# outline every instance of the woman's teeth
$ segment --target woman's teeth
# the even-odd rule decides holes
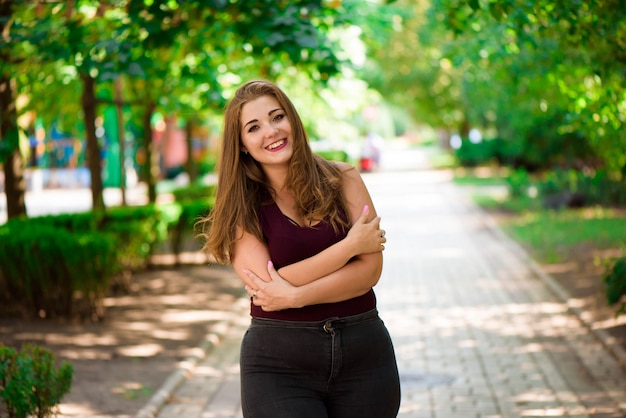
[[[284,140],[279,140],[281,141],[278,141],[269,145],[267,148],[267,149],[272,150],[280,146],[284,143]]]

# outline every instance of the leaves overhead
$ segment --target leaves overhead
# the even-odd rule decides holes
[[[590,143],[612,172],[626,168],[626,60],[626,10],[620,0],[567,1],[559,0],[525,1],[465,0],[406,1],[395,2],[413,11],[388,45],[374,56],[382,72],[370,78],[382,91],[391,92],[392,99],[408,107],[418,120],[456,132],[463,132],[470,125],[511,140],[535,140],[538,130],[543,130],[542,134],[555,138],[572,135]]]

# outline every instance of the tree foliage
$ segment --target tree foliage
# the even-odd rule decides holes
[[[500,48],[515,62],[526,62],[524,75],[529,78],[528,83],[536,87],[533,95],[542,110],[551,108],[564,111],[565,117],[558,128],[559,133],[580,132],[588,139],[610,169],[617,170],[626,168],[626,134],[623,129],[626,116],[626,82],[624,75],[626,59],[626,12],[620,0],[575,1],[571,2],[551,0],[516,2],[487,2],[477,1],[444,0],[433,2],[433,7],[446,12],[448,17],[443,21],[460,39],[475,34],[477,26],[497,29],[494,39],[500,43]]]
[[[388,47],[377,51],[374,57],[379,70],[368,74],[368,79],[384,91],[391,92],[393,100],[405,104],[419,121],[464,134],[470,125],[480,128],[489,135],[524,142],[529,149],[541,150],[560,142],[578,150],[567,164],[579,164],[586,154],[585,165],[595,166],[600,163],[617,176],[626,166],[626,132],[623,128],[626,115],[626,82],[624,76],[626,49],[626,12],[618,0],[565,2],[558,0],[524,1],[458,0],[422,0],[414,2],[400,0],[395,3],[413,12],[402,19],[402,27],[392,36]]]
[[[143,127],[144,143],[151,144],[150,116],[156,111],[181,114],[184,119],[198,119],[223,105],[233,86],[245,78],[258,77],[276,78],[288,74],[291,68],[302,70],[314,81],[324,83],[340,71],[341,60],[336,56],[334,41],[328,37],[328,30],[343,23],[336,4],[316,1],[241,1],[157,0],[104,2],[93,0],[77,0],[69,2],[17,1],[11,4],[3,20],[8,27],[0,43],[5,58],[0,65],[1,72],[16,75],[18,94],[29,99],[19,112],[32,111],[49,124],[54,120],[78,136],[87,138],[94,207],[102,207],[102,185],[100,179],[100,143],[95,133],[95,119],[101,112],[99,105],[111,102],[114,83],[124,78],[124,103],[137,109],[130,114],[143,120],[135,124]]]

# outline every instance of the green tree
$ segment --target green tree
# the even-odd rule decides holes
[[[532,2],[485,2],[474,0],[435,0],[432,7],[445,17],[444,24],[459,39],[467,39],[483,29],[491,34],[513,69],[517,66],[525,72],[524,77],[534,95],[535,103],[544,113],[556,112],[562,114],[557,130],[560,134],[577,133],[588,141],[613,174],[626,171],[626,134],[623,128],[626,117],[626,83],[623,74],[626,63],[626,45],[623,41],[626,34],[626,12],[620,0],[562,2],[555,0],[544,0]]]
[[[93,209],[103,209],[100,146],[96,136],[95,121],[99,113],[98,104],[112,102],[110,93],[106,98],[97,92],[113,89],[113,83],[125,77],[123,102],[143,108],[144,143],[149,153],[152,148],[151,118],[156,109],[188,115],[189,120],[211,109],[217,109],[229,94],[222,89],[229,87],[237,77],[260,76],[271,77],[292,66],[310,71],[311,77],[323,81],[338,71],[338,61],[325,34],[338,15],[333,7],[310,1],[284,2],[269,2],[260,0],[252,2],[200,1],[122,1],[113,3],[88,0],[62,3],[26,2],[3,8],[7,17],[2,22],[18,22],[2,33],[8,36],[2,43],[13,47],[2,51],[26,51],[30,65],[3,67],[3,74],[19,74],[24,84],[18,87],[20,94],[28,94],[31,98],[30,107],[47,121],[61,113],[66,128],[70,126],[75,133],[80,127],[87,144],[87,160],[91,176]],[[148,180],[151,200],[155,200],[154,177]],[[15,164],[5,164],[5,168],[23,167],[23,162],[19,161]]]
[[[148,33],[136,47],[142,58],[143,76],[130,79],[131,101],[142,103],[145,110],[143,117],[144,149],[153,169],[147,170],[149,197],[151,201],[156,198],[153,174],[159,169],[155,166],[158,159],[152,143],[152,115],[157,109],[167,114],[179,114],[188,125],[186,130],[191,131],[191,124],[197,123],[209,113],[223,107],[230,85],[251,77],[276,77],[292,66],[306,70],[312,78],[324,81],[338,71],[337,60],[325,33],[336,12],[311,1],[285,2],[250,1],[246,2],[208,2],[188,1],[165,5],[131,3],[129,33]],[[154,22],[177,22],[167,28],[154,28]]]

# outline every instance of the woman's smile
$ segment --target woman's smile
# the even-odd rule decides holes
[[[281,149],[285,147],[283,146],[286,146],[287,142],[285,139],[281,139],[281,140],[274,142],[265,148],[271,151],[276,151]]]

